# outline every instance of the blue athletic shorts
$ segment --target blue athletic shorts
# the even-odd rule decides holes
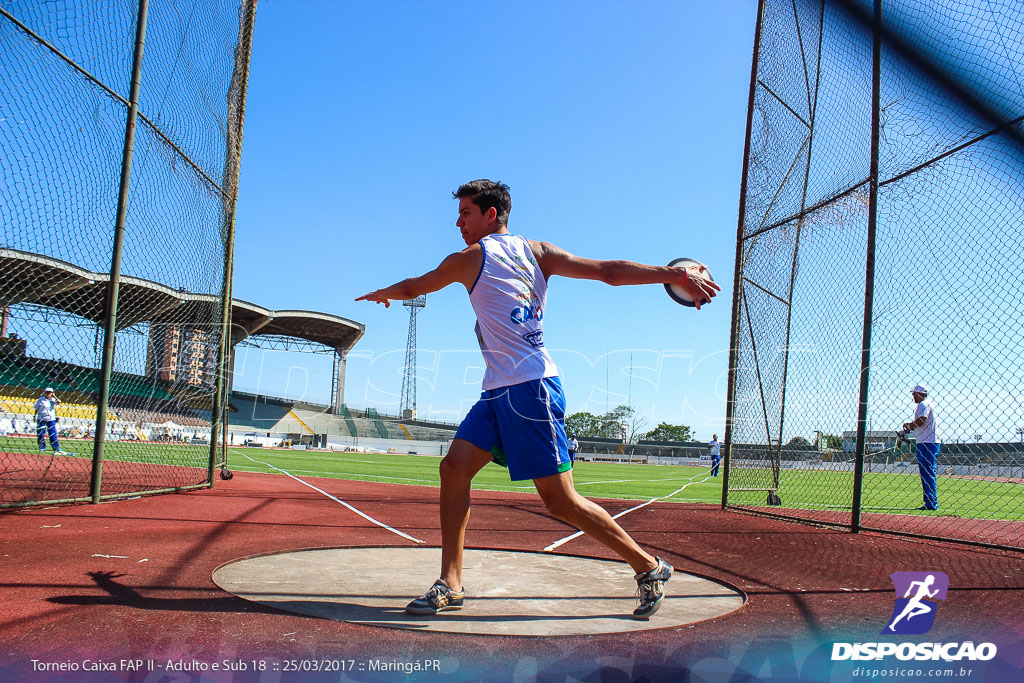
[[[508,468],[511,480],[516,481],[537,479],[570,470],[573,465],[568,453],[564,422],[565,414],[565,399],[558,376],[527,382],[482,392],[480,400],[474,405],[460,425],[455,438],[463,439],[491,453],[495,462]]]

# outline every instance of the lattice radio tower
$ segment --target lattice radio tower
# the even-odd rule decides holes
[[[424,308],[426,304],[425,294],[413,299],[404,301],[403,305],[409,308],[410,314],[402,389],[401,406],[401,417],[406,418],[416,418],[416,369],[417,361],[416,357],[417,337],[417,315],[420,309]]]

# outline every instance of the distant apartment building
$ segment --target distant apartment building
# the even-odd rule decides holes
[[[157,379],[182,383],[197,387],[210,388],[214,387],[217,350],[216,335],[209,330],[184,325],[153,323],[150,327],[146,366],[146,375]]]

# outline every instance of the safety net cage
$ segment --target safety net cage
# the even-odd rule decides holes
[[[3,231],[0,246],[0,507],[106,498],[209,484],[215,407],[220,396],[225,298],[230,296],[230,260],[244,105],[255,0],[198,0],[184,4],[168,0],[93,0],[89,2],[0,0],[0,219]]]
[[[1024,3],[995,0],[761,0],[756,31],[738,235],[732,332],[725,505],[811,522],[1021,549],[1024,531],[1024,322],[1021,317],[1024,275]],[[901,433],[916,418],[919,400],[933,411],[935,439],[927,428]]]

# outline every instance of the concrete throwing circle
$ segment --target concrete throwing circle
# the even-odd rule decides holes
[[[217,568],[211,578],[222,589],[244,599],[290,612],[365,625],[478,635],[559,636],[620,633],[682,626],[728,614],[744,605],[745,595],[737,589],[677,570],[668,585],[661,609],[648,621],[632,620],[636,586],[630,566],[621,562],[543,553],[490,550],[465,550],[464,557],[465,608],[432,616],[405,615],[405,604],[426,592],[438,576],[441,549],[416,547],[370,547],[302,550],[241,559]]]

